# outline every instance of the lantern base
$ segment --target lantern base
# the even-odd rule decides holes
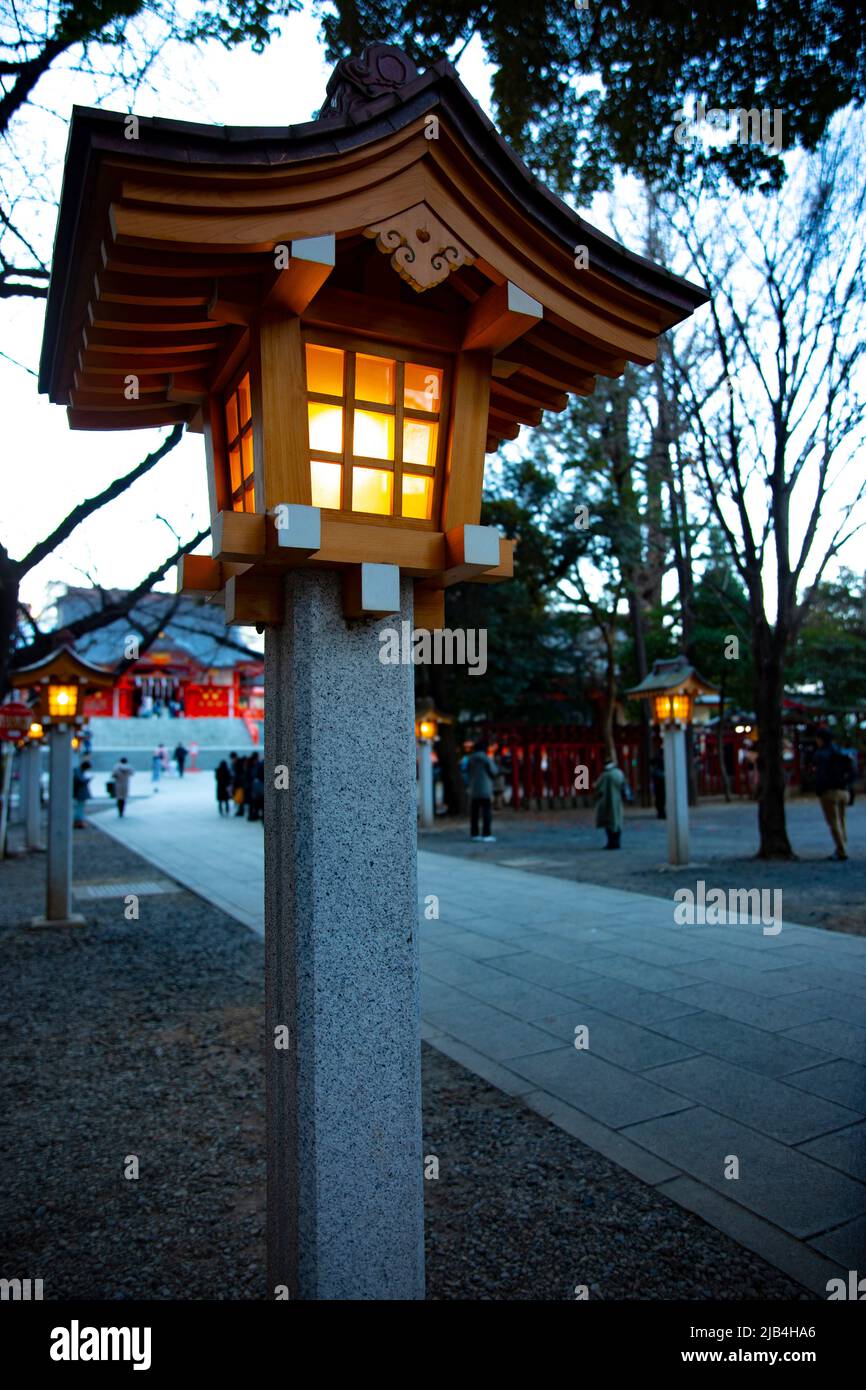
[[[30,919],[27,924],[29,928],[50,928],[79,927],[87,925],[86,920],[81,914],[73,913],[66,917],[54,919],[41,916]]]

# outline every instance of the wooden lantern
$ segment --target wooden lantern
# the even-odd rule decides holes
[[[42,737],[43,725],[73,725],[80,722],[84,694],[113,686],[116,678],[114,673],[106,668],[83,660],[70,647],[62,646],[42,660],[11,672],[9,679],[12,688],[33,690],[37,696],[37,702],[31,706],[32,713],[40,715],[38,721],[30,725],[30,738]]]
[[[342,570],[345,615],[356,618],[395,611],[401,573],[415,580],[415,626],[442,626],[445,588],[461,580],[496,581],[511,576],[514,543],[479,525],[485,455],[576,395],[591,394],[597,375],[618,376],[628,362],[651,363],[659,335],[706,300],[705,292],[631,253],[591,227],[534,179],[493,129],[446,60],[420,75],[401,51],[377,43],[335,69],[318,120],[280,130],[226,129],[142,118],[131,139],[128,116],[76,109],[72,125],[40,377],[41,389],[68,407],[72,428],[123,429],[186,421],[206,442],[213,556],[187,556],[181,586],[224,601],[227,622],[278,623],[282,614],[283,573],[294,566]]]
[[[684,657],[656,661],[649,675],[637,686],[625,692],[629,697],[650,700],[654,723],[660,727],[673,726],[684,727],[691,723],[695,696],[718,694],[717,687],[706,681]]]

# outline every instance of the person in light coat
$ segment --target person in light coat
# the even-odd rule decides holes
[[[128,798],[131,779],[133,775],[133,769],[124,756],[119,761],[115,766],[112,773],[115,791],[114,792],[119,816],[123,817],[126,802]]]
[[[618,850],[621,846],[620,842],[623,824],[623,801],[625,793],[625,776],[614,761],[610,760],[605,765],[604,769],[595,786],[596,814],[596,826],[605,829],[607,837],[606,850]]]

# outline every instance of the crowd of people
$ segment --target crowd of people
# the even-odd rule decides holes
[[[244,757],[232,752],[228,760],[222,759],[215,771],[215,788],[219,814],[229,816],[234,805],[234,817],[245,817],[250,821],[263,820],[264,806],[264,761],[260,754],[254,753]]]

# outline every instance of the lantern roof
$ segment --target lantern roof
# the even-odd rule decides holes
[[[38,662],[17,668],[8,675],[12,688],[26,688],[50,681],[60,684],[79,684],[100,688],[113,686],[117,675],[108,668],[91,663],[81,658],[67,645],[62,645]]]
[[[684,655],[655,661],[651,672],[635,687],[625,692],[629,697],[644,698],[666,694],[712,695],[718,692],[718,688],[705,680]]]
[[[275,247],[333,237],[337,253],[334,272],[304,310],[304,318],[327,327],[350,320],[353,332],[372,337],[399,330],[400,314],[388,313],[388,294],[425,317],[425,341],[441,351],[481,347],[494,354],[487,447],[540,420],[542,410],[563,410],[570,395],[592,393],[597,375],[618,376],[628,362],[654,361],[658,336],[709,299],[705,290],[659,267],[596,229],[543,185],[510,149],[444,58],[421,74],[400,50],[376,43],[334,69],[318,119],[280,128],[219,127],[75,107],[72,115],[38,385],[54,402],[68,405],[71,427],[89,429],[148,427],[195,420],[199,408],[261,306],[292,308],[292,290],[275,265]],[[375,274],[364,294],[353,293],[358,268],[376,259],[371,242],[402,279],[384,297]],[[130,373],[137,379],[133,400],[123,393]]]
[[[454,724],[454,718],[440,711],[430,696],[420,696],[415,698],[415,710],[416,720],[430,719],[442,724]]]

